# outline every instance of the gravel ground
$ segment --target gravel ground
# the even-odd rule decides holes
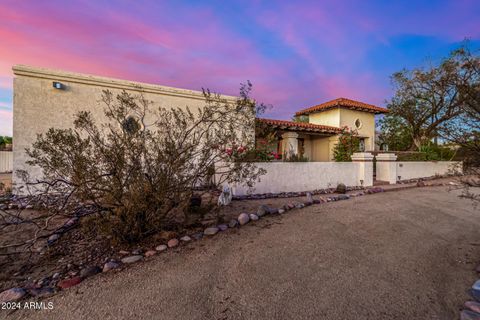
[[[475,266],[480,260],[479,207],[475,208],[468,200],[459,198],[445,187],[429,187],[377,194],[290,211],[282,216],[268,217],[241,229],[228,231],[218,235],[151,258],[122,271],[103,274],[87,279],[81,284],[44,301],[53,303],[53,310],[34,311],[28,310],[16,311],[7,318],[16,319],[364,319],[457,319],[461,305],[469,298],[464,291],[476,280]],[[0,317],[7,316],[6,312],[1,310]]]

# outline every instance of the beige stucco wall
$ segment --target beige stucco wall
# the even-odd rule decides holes
[[[350,128],[356,129],[360,137],[365,138],[365,151],[373,151],[375,146],[375,115],[372,113],[341,108],[340,111],[340,126],[347,126]],[[358,118],[362,123],[361,127],[357,129],[355,125],[355,122]]]
[[[30,147],[37,134],[45,132],[51,127],[60,128],[70,128],[76,112],[86,110],[91,111],[97,121],[101,122],[105,120],[103,112],[104,106],[101,102],[102,91],[107,89],[117,94],[123,90],[134,93],[138,93],[140,88],[146,99],[152,101],[152,108],[165,107],[190,107],[193,111],[206,104],[202,92],[108,78],[25,66],[14,66],[13,71],[15,76],[13,88],[14,92],[13,103],[13,134],[15,141],[13,152],[13,170],[26,169],[35,177],[39,176],[40,172],[27,167],[25,163],[26,159],[25,148]],[[59,90],[52,87],[53,80],[66,85],[66,90]],[[221,96],[233,102],[236,98],[228,96]],[[20,182],[14,173],[14,183]]]
[[[336,109],[332,109],[321,112],[313,113],[309,115],[309,123],[321,125],[324,125],[336,127],[340,127],[341,122],[340,113],[340,109],[338,108],[334,108]]]

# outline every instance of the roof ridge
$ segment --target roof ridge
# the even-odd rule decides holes
[[[361,111],[377,113],[385,113],[389,112],[388,109],[380,107],[370,104],[355,100],[342,97],[340,97],[308,108],[306,108],[301,110],[295,113],[295,115],[305,115],[314,112],[320,112],[329,109],[333,107],[343,107],[360,110]]]

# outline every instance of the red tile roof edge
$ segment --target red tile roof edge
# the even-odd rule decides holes
[[[302,129],[311,129],[317,131],[333,133],[338,133],[342,131],[342,129],[341,128],[323,125],[314,124],[310,123],[298,122],[283,120],[269,119],[261,118],[257,118],[257,122],[258,121],[271,125],[291,127],[293,129],[297,128]]]
[[[332,108],[337,107],[342,107],[354,109],[360,109],[368,112],[372,112],[376,114],[381,113],[388,113],[389,111],[388,109],[357,101],[349,99],[343,98],[339,98],[317,105],[301,110],[295,113],[296,116],[302,115],[306,115],[314,112],[321,111]]]

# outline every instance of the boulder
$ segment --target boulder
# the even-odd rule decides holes
[[[248,223],[250,219],[249,215],[246,213],[241,213],[238,218],[238,221],[240,225],[244,225]]]

